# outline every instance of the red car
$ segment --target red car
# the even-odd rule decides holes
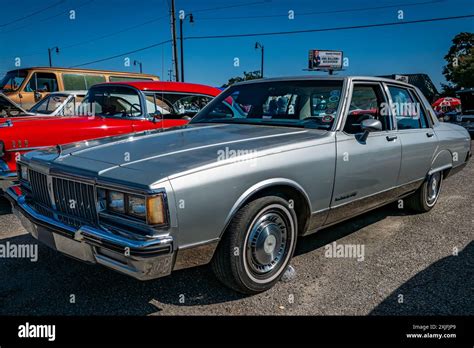
[[[188,83],[146,81],[148,82],[123,82],[98,84],[89,89],[87,96],[78,107],[76,114],[81,116],[55,117],[27,116],[2,119],[0,125],[0,180],[7,180],[2,187],[16,178],[16,160],[25,152],[43,147],[55,146],[61,144],[129,133],[152,129],[166,128],[184,125],[204,106],[222,91],[216,88],[208,86]]]

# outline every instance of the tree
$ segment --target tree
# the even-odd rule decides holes
[[[256,70],[258,71],[246,72],[244,70],[243,74],[243,78],[242,76],[233,77],[229,79],[227,83],[223,84],[222,87],[227,87],[235,83],[243,81],[252,80],[261,78],[260,75],[260,70]]]
[[[449,84],[443,84],[443,94],[449,95],[462,88],[470,88],[474,87],[474,33],[463,32],[456,35],[452,40],[453,44],[449,50],[447,55],[444,57],[447,63],[443,70],[443,73]]]

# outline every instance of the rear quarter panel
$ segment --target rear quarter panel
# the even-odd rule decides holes
[[[438,148],[431,167],[432,170],[448,165],[452,165],[453,169],[465,163],[468,154],[470,150],[470,137],[468,132],[462,127],[452,124],[440,122],[433,127],[438,140]]]

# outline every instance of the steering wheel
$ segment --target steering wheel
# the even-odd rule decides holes
[[[133,116],[134,118],[133,111],[134,108],[137,112],[141,112],[141,109],[140,104],[134,103],[136,104],[131,104],[130,106],[130,110],[129,114],[132,118]],[[127,113],[123,113],[122,117],[126,117],[127,115]]]

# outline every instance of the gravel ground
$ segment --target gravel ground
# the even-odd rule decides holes
[[[295,279],[285,282],[281,281],[272,289],[262,294],[248,297],[234,293],[220,284],[207,266],[174,272],[171,276],[149,282],[140,282],[101,267],[87,265],[68,258],[40,244],[38,262],[22,259],[0,259],[0,315],[258,315],[366,315],[371,314],[418,315],[474,315],[474,222],[473,218],[474,176],[474,159],[463,171],[444,182],[440,200],[434,209],[426,214],[412,215],[392,205],[379,209],[299,240],[292,266],[296,271]],[[12,214],[0,215],[0,243],[36,244]],[[325,244],[332,243],[364,245],[364,260],[359,261],[355,258],[329,258],[325,256]]]

